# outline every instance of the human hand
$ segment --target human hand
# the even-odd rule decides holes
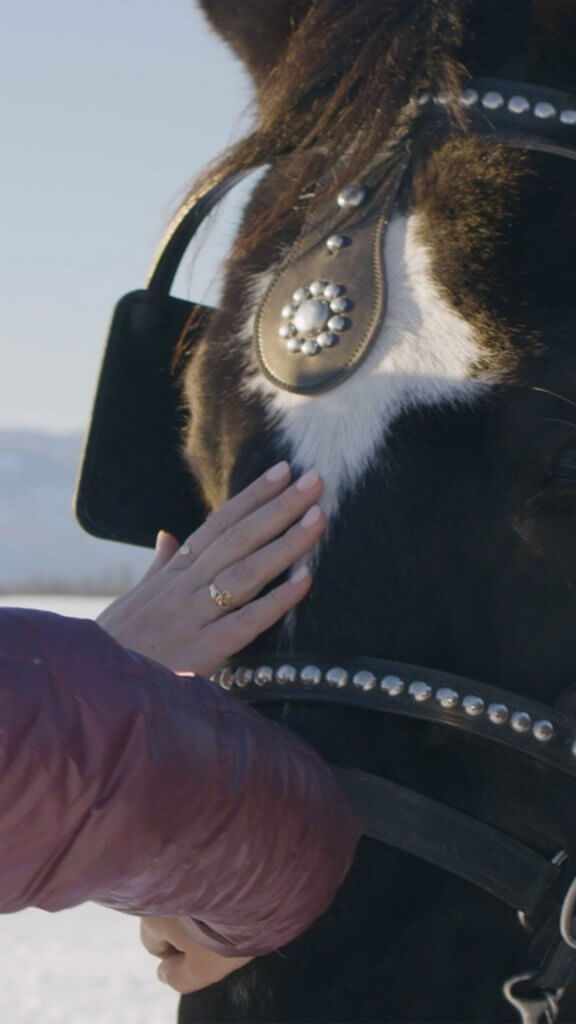
[[[299,602],[308,592],[312,580],[308,569],[302,566],[290,579],[258,598],[261,589],[303,557],[321,536],[327,521],[316,504],[322,491],[321,477],[311,470],[290,486],[290,469],[287,463],[278,464],[208,517],[181,547],[173,536],[162,531],[158,536],[155,560],[142,580],[128,593],[111,604],[96,621],[124,646],[156,660],[177,672],[195,672],[209,677],[226,659],[249,644]],[[232,608],[218,606],[217,594],[231,599]],[[211,596],[210,583],[216,586],[215,596]]]
[[[252,957],[223,957],[200,945],[188,935],[185,918],[165,917],[154,916],[141,918],[140,931],[141,941],[149,953],[160,958],[162,962],[157,971],[157,977],[182,994],[191,993],[221,980],[229,974],[250,962]]]

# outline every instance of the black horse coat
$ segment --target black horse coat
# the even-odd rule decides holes
[[[576,93],[576,12],[574,3],[346,0],[201,0],[206,13],[253,73],[265,124],[277,66],[294,75],[292,116],[287,87],[278,159],[258,186],[246,211],[238,245],[229,258],[220,311],[189,361],[183,386],[191,416],[186,441],[187,460],[214,508],[277,458],[287,458],[297,472],[314,467],[324,476],[329,535],[315,559],[313,592],[291,620],[260,640],[262,649],[296,650],[387,658],[446,670],[551,703],[573,680],[576,668],[576,290],[576,164],[560,156],[518,149],[451,124],[431,133],[411,112],[421,90],[443,82],[443,57],[462,63],[466,75],[493,75]],[[444,871],[366,839],[333,907],[303,938],[208,990],[182,999],[180,1021],[415,1022],[512,1021],[515,1015],[499,992],[506,978],[527,968],[528,937],[509,907]],[[342,75],[353,69],[381,23],[390,34],[378,39],[379,58],[399,80],[411,69],[411,104],[403,120],[382,75],[382,102],[358,111],[358,132],[368,132],[370,117],[388,119],[389,129],[372,155],[394,166],[399,147],[410,141],[408,164],[382,241],[388,292],[385,313],[366,359],[339,385],[315,395],[287,391],[262,370],[254,346],[257,308],[314,202],[314,183],[345,156],[352,134],[313,138],[314,125],[334,101],[334,125],[353,111],[368,71],[359,71],[346,96],[334,100]],[[564,814],[571,787],[554,773],[471,737],[433,725],[342,708],[296,705],[263,707],[307,738],[331,762],[361,768],[405,784],[506,831],[549,857],[570,846],[572,824]],[[314,154],[295,203],[294,183],[308,157],[300,123],[305,121]],[[302,53],[317,53],[318,63],[281,64],[302,37]],[[356,171],[345,184],[364,184]]]

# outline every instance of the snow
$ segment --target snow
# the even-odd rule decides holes
[[[89,904],[53,915],[36,909],[0,917],[0,948],[4,951],[0,963],[0,1021],[10,1024],[175,1024],[178,996],[174,991],[157,980],[155,974],[158,961],[145,951],[138,940],[138,919]],[[81,617],[94,617],[110,599],[66,596],[7,595],[0,596],[0,605],[38,608]]]

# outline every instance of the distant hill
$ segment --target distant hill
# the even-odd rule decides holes
[[[78,434],[57,435],[27,430],[0,430],[0,592],[66,592],[82,594],[117,594],[139,578],[151,560],[151,552],[121,544],[98,540],[87,535],[75,521],[72,505],[82,447],[82,436]]]

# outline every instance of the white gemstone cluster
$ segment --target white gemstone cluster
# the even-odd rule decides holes
[[[311,357],[339,343],[339,334],[351,327],[351,320],[343,315],[353,309],[353,304],[345,294],[346,290],[344,285],[326,281],[316,280],[294,292],[291,301],[283,307],[281,314],[283,322],[278,331],[280,338],[284,340],[288,351],[295,354],[299,353]]]

